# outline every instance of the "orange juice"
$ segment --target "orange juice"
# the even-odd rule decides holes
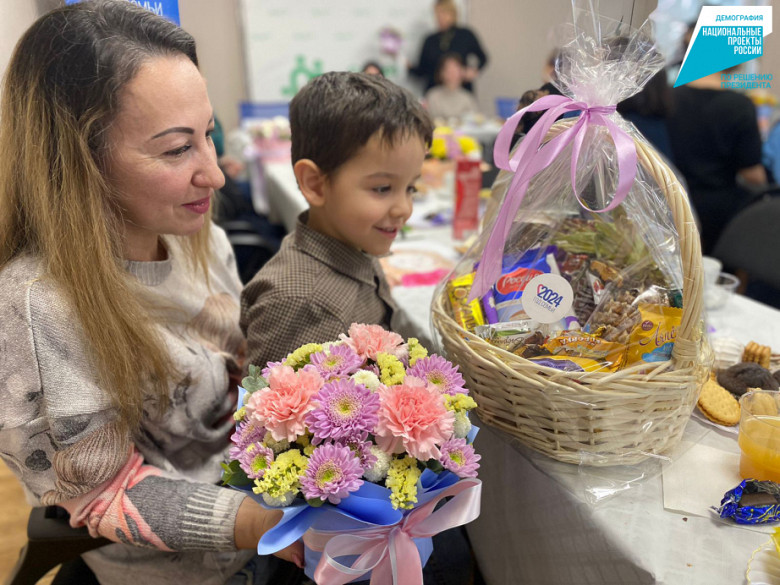
[[[741,450],[740,467],[740,474],[743,479],[769,480],[780,483],[780,416],[767,416],[760,415],[743,418],[740,425],[738,442]]]

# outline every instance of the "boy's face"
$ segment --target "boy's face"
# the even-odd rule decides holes
[[[386,255],[400,230],[412,213],[412,199],[425,155],[425,145],[419,137],[413,136],[399,140],[392,146],[383,143],[377,133],[354,156],[345,163],[324,183],[324,202],[312,217],[315,221],[317,229],[355,248],[372,255]]]

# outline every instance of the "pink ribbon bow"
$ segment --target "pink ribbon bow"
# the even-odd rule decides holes
[[[398,524],[346,534],[342,532],[329,532],[310,529],[303,537],[305,544],[313,550],[324,552],[314,573],[315,581],[320,585],[342,585],[372,571],[370,585],[423,585],[421,559],[412,538],[428,538],[442,531],[470,522],[480,515],[481,480],[461,479],[421,507],[411,511]],[[337,556],[359,556],[350,567],[336,561]],[[450,496],[455,497],[434,513],[434,508],[439,501]]]
[[[501,260],[505,243],[511,226],[531,180],[552,162],[568,144],[573,143],[571,162],[571,181],[575,196],[583,208],[598,213],[609,211],[621,204],[632,187],[636,174],[637,156],[634,140],[608,117],[616,110],[615,106],[591,106],[581,101],[575,101],[565,96],[551,95],[543,97],[511,116],[499,132],[494,147],[494,161],[498,167],[515,173],[506,194],[478,266],[469,300],[482,297],[499,278],[501,271]],[[576,170],[581,148],[590,124],[606,126],[614,142],[618,161],[618,183],[615,195],[609,205],[599,210],[592,210],[581,200],[576,185]],[[524,113],[547,110],[527,134],[511,157],[511,141],[517,126]],[[581,111],[578,122],[542,146],[543,140],[558,117],[569,111]]]

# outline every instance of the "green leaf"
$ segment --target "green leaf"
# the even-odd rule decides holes
[[[252,480],[248,478],[245,472],[240,467],[238,460],[231,460],[228,464],[224,463],[221,464],[223,471],[222,479],[223,485],[242,486],[251,484]]]
[[[435,459],[429,459],[426,463],[426,467],[435,473],[440,473],[444,471],[444,467]]]
[[[319,498],[315,498],[311,499],[306,499],[307,504],[311,506],[312,507],[320,507],[326,502]]]
[[[250,365],[248,369],[249,375],[242,380],[242,386],[247,392],[252,393],[268,386],[266,381],[261,374],[261,370],[258,366]]]

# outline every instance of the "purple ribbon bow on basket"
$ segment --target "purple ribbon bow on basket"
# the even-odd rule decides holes
[[[571,159],[571,181],[574,193],[581,206],[589,211],[600,213],[612,210],[622,203],[632,186],[636,175],[637,157],[634,140],[611,120],[609,115],[615,112],[616,106],[590,106],[582,101],[576,101],[566,96],[550,95],[541,98],[511,116],[502,127],[496,139],[494,150],[494,162],[500,168],[515,173],[502,204],[478,265],[469,300],[482,297],[498,279],[501,273],[501,259],[508,234],[531,180],[551,163],[569,144],[573,144]],[[576,185],[576,172],[581,148],[590,124],[605,126],[609,132],[615,145],[618,163],[618,183],[615,195],[609,205],[599,210],[590,209],[580,198]],[[526,112],[536,112],[547,110],[523,139],[512,156],[510,146],[516,127]],[[543,141],[549,130],[559,116],[572,111],[582,111],[576,123],[543,145]]]

